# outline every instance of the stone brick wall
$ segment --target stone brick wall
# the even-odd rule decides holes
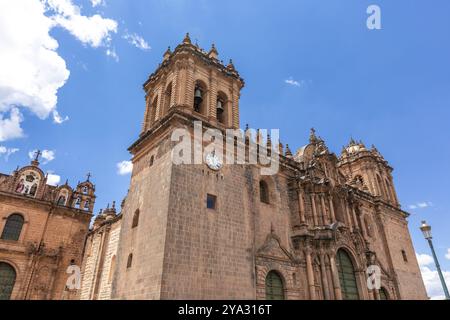
[[[84,213],[75,214],[71,208],[56,207],[45,201],[40,201],[0,192],[0,232],[3,230],[7,217],[13,213],[20,213],[26,218],[18,241],[0,240],[0,261],[7,262],[15,268],[17,277],[11,299],[73,299],[78,298],[78,292],[65,290],[68,275],[66,271],[69,265],[73,263],[81,265],[84,242],[87,232],[90,218],[90,214]],[[41,250],[36,250],[41,242]]]
[[[110,231],[108,245],[105,254],[103,267],[101,273],[101,277],[98,300],[107,300],[111,299],[112,282],[117,260],[117,251],[119,243],[121,227],[121,219],[112,225]]]
[[[134,167],[129,192],[123,210],[122,225],[117,257],[116,271],[112,286],[112,299],[160,299],[164,255],[165,253],[166,230],[168,222],[167,215],[169,204],[170,184],[172,177],[172,166],[170,150],[167,146],[167,137],[153,145],[148,147],[147,151],[134,159]],[[139,208],[140,216],[138,227],[132,228],[133,215]],[[127,269],[127,261],[130,254],[133,254],[132,266]],[[154,155],[154,164],[150,166],[150,157]]]

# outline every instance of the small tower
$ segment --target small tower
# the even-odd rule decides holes
[[[368,192],[397,207],[399,204],[393,182],[392,173],[393,169],[374,146],[370,149],[366,148],[365,144],[361,141],[357,142],[352,138],[347,146],[343,148],[339,161],[339,167],[342,172],[347,178],[347,182],[351,185],[361,190]]]
[[[79,183],[73,193],[72,198],[72,207],[91,213],[93,212],[96,197],[95,194],[95,187],[90,180],[91,174],[88,172],[86,181]]]
[[[200,120],[224,128],[239,128],[239,103],[240,91],[245,85],[231,61],[226,67],[218,58],[219,54],[214,43],[208,52],[193,44],[188,33],[183,40],[172,52],[170,48],[164,53],[163,61],[157,70],[151,75],[144,85],[146,96],[146,107],[141,136],[150,130],[174,108],[191,114]]]

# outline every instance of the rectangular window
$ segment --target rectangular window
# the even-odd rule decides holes
[[[206,200],[207,208],[209,209],[216,210],[217,197],[215,195],[207,194],[207,202]]]

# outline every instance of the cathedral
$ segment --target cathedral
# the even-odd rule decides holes
[[[177,164],[173,162],[173,132],[181,128],[194,137],[196,122],[201,121],[203,131],[214,129],[223,132],[240,129],[239,100],[244,81],[231,61],[226,65],[220,60],[215,45],[208,51],[203,50],[186,36],[182,43],[164,53],[162,62],[144,84],[145,109],[141,132],[129,149],[132,155],[133,169],[128,193],[119,206],[114,203],[96,215],[90,230],[88,226],[95,198],[93,185],[88,180],[73,190],[67,185],[54,188],[45,185],[45,179],[36,162],[7,176],[0,175],[0,208],[2,237],[0,241],[0,294],[15,298],[36,299],[131,300],[135,299],[216,300],[252,299],[263,300],[372,300],[428,299],[408,229],[408,213],[402,210],[396,194],[390,165],[373,145],[370,149],[360,141],[353,140],[337,155],[329,150],[324,140],[312,128],[307,145],[294,152],[280,143],[273,145],[270,139],[257,139],[258,151],[263,148],[279,157],[279,169],[274,175],[262,175],[261,164]],[[69,290],[61,280],[68,264],[81,262],[81,289]],[[373,269],[374,265],[379,281],[378,287],[369,285]],[[65,232],[54,232],[57,225],[65,226]],[[251,138],[245,138],[241,144],[248,145]],[[33,174],[34,180],[29,182],[28,177]],[[36,243],[31,249],[27,243]]]
[[[83,258],[83,249],[90,222],[95,201],[95,186],[88,179],[73,188],[67,182],[63,185],[56,187],[47,184],[47,177],[40,168],[38,159],[40,154],[38,151],[34,160],[28,165],[17,169],[10,175],[0,174],[0,300],[14,299],[19,300],[50,300],[77,299],[78,293],[67,288],[67,268],[72,265],[80,265]]]

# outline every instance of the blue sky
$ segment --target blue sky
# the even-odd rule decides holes
[[[11,172],[16,166],[29,163],[28,151],[37,149],[54,151],[54,159],[41,167],[74,184],[90,171],[97,188],[97,210],[114,200],[120,202],[127,192],[130,176],[117,174],[117,163],[131,159],[126,149],[138,136],[144,112],[144,95],[142,84],[161,61],[162,55],[169,45],[175,48],[186,32],[206,50],[214,41],[224,62],[231,58],[246,83],[241,99],[241,127],[248,123],[254,128],[280,128],[281,139],[294,150],[307,142],[309,128],[315,127],[332,151],[339,152],[351,137],[362,140],[369,146],[374,143],[394,168],[395,185],[403,208],[412,213],[409,222],[416,252],[429,255],[429,249],[418,228],[421,220],[426,219],[433,227],[436,249],[442,265],[450,277],[450,260],[445,257],[450,247],[450,203],[448,182],[450,178],[450,62],[450,2],[446,0],[425,1],[337,0],[256,1],[120,0],[50,0],[44,15],[56,21],[55,26],[47,27],[50,37],[58,41],[59,47],[52,49],[65,63],[65,67],[54,57],[60,79],[43,79],[52,83],[57,102],[28,108],[24,100],[15,103],[21,116],[20,131],[8,133],[4,122],[13,112],[4,95],[6,76],[0,73],[0,131],[0,172]],[[372,3],[381,7],[382,30],[368,30],[366,26],[366,9]],[[430,295],[436,296],[440,294],[435,282],[434,265],[424,258],[423,267],[428,269]],[[17,30],[4,24],[0,32],[0,41],[7,33],[19,39],[23,34],[13,34]],[[14,11],[19,21],[28,28],[38,29],[27,23],[30,19],[20,10]],[[12,55],[24,50],[34,57],[33,49],[11,46]],[[93,25],[79,17],[91,17],[97,14],[99,18]],[[55,123],[54,110],[58,111],[60,120],[69,119],[59,124]],[[20,149],[6,158],[7,150]],[[8,3],[0,5],[10,10]]]

